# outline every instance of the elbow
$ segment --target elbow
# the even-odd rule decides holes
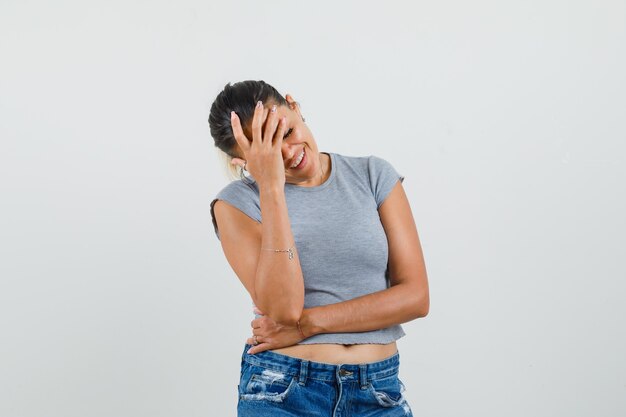
[[[414,312],[415,318],[420,318],[425,317],[429,314],[430,303],[429,296],[428,292],[420,292],[416,298],[413,304],[414,308]]]
[[[301,318],[304,307],[303,299],[301,303],[282,303],[272,302],[266,303],[263,301],[255,298],[254,303],[257,307],[264,315],[269,317],[276,322],[282,324],[295,326],[298,321]]]
[[[300,319],[301,318],[303,309],[301,308],[299,309],[295,309],[280,311],[270,311],[267,315],[271,318],[278,323],[285,325],[291,326],[295,326]]]
[[[418,314],[418,318],[427,316],[430,309],[430,297],[429,297],[427,292],[420,296],[417,305]]]
[[[297,326],[297,322],[299,321],[302,316],[302,309],[298,310],[300,311],[295,312],[292,314],[287,315],[281,320],[283,321],[277,320],[277,322],[287,325],[292,326]]]
[[[418,310],[418,314],[417,318],[422,318],[427,316],[429,312],[429,306],[425,306],[427,307],[423,307]]]

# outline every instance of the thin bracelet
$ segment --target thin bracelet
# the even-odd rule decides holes
[[[262,250],[272,251],[277,252],[288,252],[289,254],[289,259],[292,260],[294,255],[293,248],[293,246],[285,250],[273,249],[268,249],[262,248]]]

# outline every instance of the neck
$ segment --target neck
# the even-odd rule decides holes
[[[319,152],[320,164],[320,181],[318,185],[321,185],[326,180],[326,176],[328,172],[329,164],[329,162],[326,155],[321,152]]]

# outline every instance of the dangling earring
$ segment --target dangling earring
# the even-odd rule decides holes
[[[302,121],[305,122],[305,118],[301,116],[302,117]]]
[[[240,178],[243,180],[245,178],[244,171],[247,164],[247,161],[244,161],[244,165],[240,167]]]

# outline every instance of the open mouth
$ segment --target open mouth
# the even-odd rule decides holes
[[[304,166],[305,160],[306,159],[305,152],[305,148],[303,147],[301,152],[296,158],[293,163],[290,167],[290,169],[298,169]]]

